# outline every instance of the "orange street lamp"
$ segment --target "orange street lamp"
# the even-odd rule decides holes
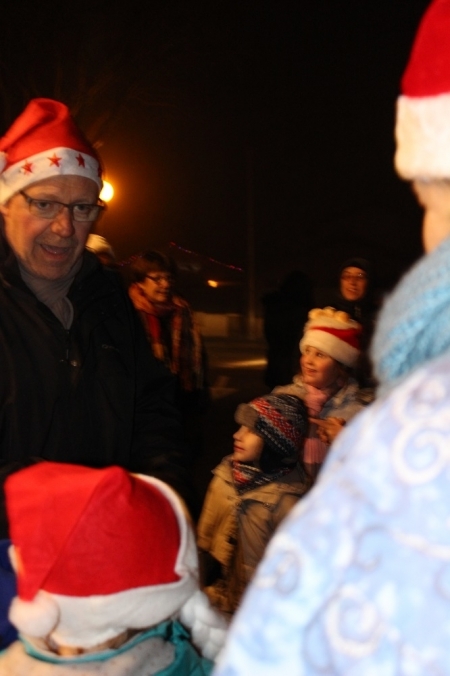
[[[101,191],[99,196],[102,201],[107,202],[108,202],[113,198],[114,194],[114,189],[111,183],[105,180],[103,182],[103,187]]]

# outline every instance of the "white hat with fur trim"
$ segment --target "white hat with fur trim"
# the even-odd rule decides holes
[[[450,37],[450,0],[434,0],[429,6],[420,23],[407,67],[402,78],[401,93],[397,101],[396,128],[396,147],[395,164],[398,174],[407,180],[418,179],[426,180],[450,178]]]
[[[360,336],[362,329],[361,325],[350,317],[346,312],[338,311],[331,307],[312,309],[309,313],[303,336],[300,342],[300,350],[303,354],[304,350],[307,345],[322,351],[329,356],[348,367],[355,367],[360,354]]]
[[[213,609],[198,585],[198,562],[194,534],[185,508],[177,494],[167,485],[152,477],[131,474],[119,467],[96,469],[61,463],[43,462],[10,475],[5,484],[7,507],[13,551],[13,562],[17,573],[18,593],[10,608],[10,619],[20,632],[35,638],[48,637],[57,645],[92,649],[129,629],[144,629],[176,617],[191,630],[192,640],[206,657],[214,660],[224,641],[227,624],[222,616]]]

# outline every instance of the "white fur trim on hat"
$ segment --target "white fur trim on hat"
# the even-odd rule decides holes
[[[62,147],[56,147],[29,157],[25,160],[16,163],[9,167],[1,174],[0,187],[0,204],[4,204],[11,196],[35,182],[55,176],[72,175],[82,176],[94,180],[100,192],[103,184],[100,174],[101,170],[99,163],[94,157],[80,151]]]
[[[49,594],[44,591],[39,591],[35,598],[31,601],[23,601],[19,597],[15,597],[12,602],[8,613],[9,619],[13,625],[17,627],[23,633],[33,637],[42,637],[51,633],[58,623],[60,619],[60,614],[57,602]]]
[[[397,149],[395,156],[395,166],[398,173],[401,177],[408,180],[419,179],[437,179],[450,178],[450,94],[446,93],[437,96],[416,97],[400,96],[397,101],[396,136]]]

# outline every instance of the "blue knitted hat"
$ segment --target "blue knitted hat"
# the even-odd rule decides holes
[[[305,437],[308,421],[308,416],[306,408],[302,400],[295,396],[284,394],[269,394],[255,399],[248,403],[239,405],[235,414],[235,419],[238,424],[247,426],[264,439],[266,450],[276,455],[281,465],[288,465],[298,461]]]

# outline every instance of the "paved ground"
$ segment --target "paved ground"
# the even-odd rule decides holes
[[[237,427],[234,421],[234,413],[238,404],[248,401],[269,391],[263,380],[265,364],[265,343],[241,340],[209,339],[205,341],[209,360],[209,376],[213,401],[205,420],[204,429],[205,446],[202,456],[198,458],[195,468],[195,478],[198,492],[203,496],[211,477],[211,471],[220,461],[223,456],[232,452],[232,436]]]

